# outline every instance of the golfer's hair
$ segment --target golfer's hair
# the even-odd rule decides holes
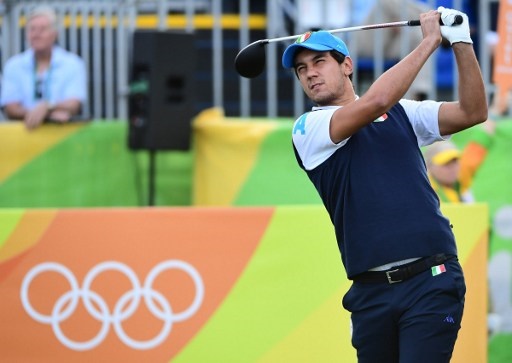
[[[344,61],[346,56],[343,54],[337,51],[331,50],[330,53],[333,58],[340,64]]]
[[[335,59],[338,63],[339,64],[343,63],[346,57],[345,55],[337,51],[331,50],[333,51],[330,51],[331,56]],[[353,74],[350,74],[349,77],[350,80],[352,81]]]
[[[328,52],[330,53],[330,55],[335,59],[338,64],[342,64],[344,61],[346,57],[345,55],[337,51],[333,50],[332,50]],[[296,67],[294,67],[294,71],[297,78],[298,79],[299,77],[297,72]],[[350,80],[352,80],[352,74],[350,74],[349,77]],[[300,50],[299,51],[300,53]]]
[[[58,31],[57,30],[57,16],[55,12],[52,7],[45,5],[39,5],[32,8],[27,17],[27,24],[34,18],[39,16],[43,16],[49,19],[52,30]]]

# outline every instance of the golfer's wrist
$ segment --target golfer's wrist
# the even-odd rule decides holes
[[[473,40],[472,42],[471,38],[465,38],[463,39],[459,39],[455,40],[450,44],[453,46],[457,44],[466,44],[471,45],[473,44]]]

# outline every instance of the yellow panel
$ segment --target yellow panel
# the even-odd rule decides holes
[[[487,272],[489,229],[489,212],[487,204],[477,203],[473,204],[448,204],[442,205],[442,212],[448,216],[454,227],[460,261],[464,270],[467,288],[465,309],[461,328],[454,352],[452,362],[457,363],[482,363],[487,362],[488,336],[487,327],[487,305],[488,299]]]

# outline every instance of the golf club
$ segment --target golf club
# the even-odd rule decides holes
[[[291,35],[293,36],[288,36],[269,39],[262,39],[249,44],[241,50],[239,52],[235,58],[235,67],[238,74],[246,78],[255,78],[263,72],[266,61],[266,56],[265,47],[267,44],[281,41],[297,39],[300,35]],[[331,33],[341,33],[355,31],[410,26],[420,26],[420,20],[410,20],[408,21],[402,21],[350,27],[328,30],[327,31]],[[460,15],[456,15],[452,24],[450,25],[457,25],[462,24],[464,18]],[[441,25],[444,25],[441,20],[440,20]]]

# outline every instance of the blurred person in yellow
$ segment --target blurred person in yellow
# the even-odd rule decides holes
[[[34,8],[27,16],[26,33],[29,49],[12,57],[6,62],[3,72],[0,96],[0,105],[7,118],[13,120],[23,120],[28,129],[36,128],[46,120],[61,123],[69,122],[75,115],[80,113],[81,109],[87,98],[86,66],[82,59],[77,55],[67,51],[57,44],[57,16],[52,8],[42,5]]]
[[[428,146],[425,151],[425,157],[430,183],[437,194],[441,202],[462,203],[474,202],[474,198],[470,191],[471,184],[475,175],[487,156],[488,150],[491,145],[495,127],[495,122],[489,119],[484,123],[479,131],[475,135],[474,139],[470,141],[462,151],[451,141],[448,140],[436,142]]]

